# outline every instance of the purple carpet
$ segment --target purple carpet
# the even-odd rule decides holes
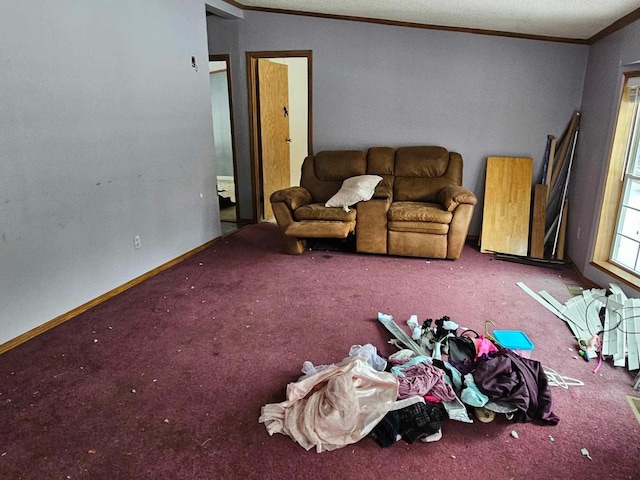
[[[272,223],[248,226],[189,259],[56,328],[0,356],[0,479],[426,479],[631,479],[640,476],[640,427],[625,397],[633,392],[633,374],[606,361],[598,374],[592,373],[595,363],[574,358],[577,348],[568,327],[515,285],[521,281],[535,291],[546,290],[563,304],[570,296],[566,286],[581,283],[570,269],[556,270],[493,260],[469,243],[459,261],[414,259],[314,250],[295,257],[285,254],[279,231]],[[373,343],[384,356],[397,350],[387,343],[390,336],[375,319],[379,311],[391,314],[404,329],[411,313],[421,319],[448,316],[462,326],[483,332],[485,320],[493,320],[499,329],[524,330],[535,345],[532,357],[565,376],[584,381],[583,387],[552,387],[558,426],[512,423],[500,414],[492,424],[446,421],[440,442],[406,444],[403,440],[384,450],[369,438],[330,453],[307,452],[285,435],[269,436],[258,420],[262,404],[284,401],[286,384],[299,378],[304,360],[323,365],[343,360],[352,345]],[[586,447],[591,460],[580,452]]]

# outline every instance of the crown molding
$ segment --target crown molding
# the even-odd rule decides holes
[[[419,23],[398,21],[366,17],[338,15],[314,12],[280,9],[262,7],[248,6],[234,0],[221,0],[242,10],[313,17],[320,18],[343,20],[413,28],[436,30],[515,38],[564,43],[583,44],[591,45],[611,34],[640,19],[640,8],[628,14],[588,39],[580,39],[550,36],[535,35],[480,29],[442,26]]]
[[[410,22],[355,16],[348,16],[313,12],[268,8],[262,7],[244,6],[245,11],[258,11],[268,13],[285,14],[320,18],[342,20],[403,27],[454,32],[515,38],[565,43],[587,44],[587,40],[570,38],[547,36],[524,34],[490,30],[459,27],[453,27]]]
[[[640,7],[615,22],[609,26],[599,32],[595,35],[588,39],[588,44],[591,45],[595,43],[609,35],[623,28],[639,19],[640,19]]]

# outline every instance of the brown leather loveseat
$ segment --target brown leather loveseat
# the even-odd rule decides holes
[[[374,147],[365,152],[348,150],[324,151],[306,158],[303,164],[300,187],[291,187],[273,193],[270,199],[277,223],[284,234],[287,250],[291,254],[303,253],[308,238],[345,238],[355,232],[357,252],[446,259],[460,258],[477,199],[473,193],[462,186],[463,161],[461,155],[437,146],[413,146],[400,148]],[[328,207],[324,204],[340,190],[344,180],[361,175],[377,175],[381,178],[370,201],[361,201],[350,207]]]

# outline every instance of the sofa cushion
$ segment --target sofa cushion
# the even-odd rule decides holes
[[[383,179],[376,187],[372,198],[377,199],[392,199],[393,195],[392,179],[383,177]]]
[[[394,173],[395,149],[388,147],[371,147],[367,153],[367,173],[379,175],[393,175]]]
[[[317,203],[305,205],[295,210],[294,214],[296,221],[313,220],[338,221],[348,222],[356,220],[356,210],[353,208],[347,212],[343,208],[329,207],[325,207],[323,204]]]
[[[325,204],[326,207],[340,207],[351,206],[361,201],[368,201],[373,197],[376,187],[383,178],[377,175],[360,175],[345,179],[339,191],[328,200]]]
[[[346,222],[338,221],[324,221],[304,220],[306,221],[295,222],[288,226],[285,231],[285,235],[289,237],[300,238],[346,238],[355,228],[355,221]]]
[[[394,194],[393,201],[406,201],[435,203],[439,201],[438,196],[442,189],[449,186],[462,185],[462,158],[457,152],[448,152],[444,147],[430,146],[418,146],[416,147],[401,147],[396,150],[395,177],[393,186]]]
[[[311,203],[324,203],[339,190],[342,184],[342,179],[334,181],[326,181],[318,179],[315,168],[316,160],[315,156],[308,156],[304,161],[302,166],[301,173],[300,186],[304,188],[309,192],[312,199]]]
[[[319,180],[328,181],[342,181],[347,178],[366,174],[367,164],[364,152],[352,150],[336,150],[334,151],[324,151],[320,152],[315,155],[315,174]]]
[[[452,221],[453,214],[443,209],[439,204],[418,202],[393,202],[389,210],[387,217],[390,222],[426,222],[444,224],[448,224]]]
[[[440,177],[432,179],[413,177],[396,177],[394,181],[393,191],[394,191],[393,197],[394,201],[407,202],[420,202],[435,203],[439,202],[439,194],[442,189],[450,185],[450,183],[447,177]]]
[[[442,147],[432,146],[417,146],[415,147],[401,147],[396,150],[395,163],[395,175],[398,177],[413,177],[430,178],[441,177],[446,173],[449,163],[449,154],[448,150]]]

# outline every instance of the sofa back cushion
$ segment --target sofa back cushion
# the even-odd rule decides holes
[[[384,176],[387,175],[393,175],[394,173],[395,149],[388,147],[371,147],[367,153],[367,174]]]
[[[318,179],[325,181],[342,181],[347,178],[366,174],[366,168],[367,168],[365,155],[362,151],[344,150],[337,150],[335,151],[323,151],[318,153],[315,157],[315,172]]]
[[[336,150],[334,151],[323,151],[313,156],[307,157],[303,163],[300,185],[310,193],[314,203],[324,203],[336,193],[342,185],[343,180],[355,176],[367,174],[367,162],[364,152],[351,150]]]
[[[430,146],[417,146],[415,147],[402,147],[397,149],[395,153],[395,160],[394,201],[408,201],[431,202],[436,203],[438,199],[438,194],[441,189],[448,186],[458,186],[462,184],[462,158],[457,152],[448,152],[444,147]]]

